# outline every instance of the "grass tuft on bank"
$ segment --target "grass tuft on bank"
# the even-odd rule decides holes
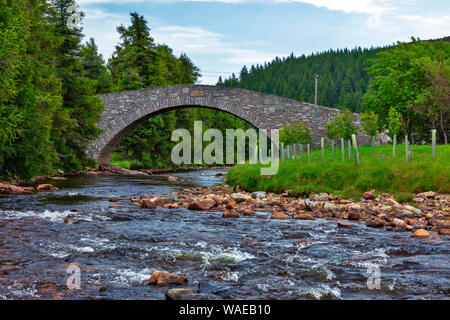
[[[431,146],[414,146],[413,162],[405,162],[405,147],[401,144],[397,149],[397,156],[392,158],[392,145],[378,146],[374,157],[370,146],[363,146],[358,148],[360,160],[360,165],[356,166],[354,158],[348,159],[348,149],[345,150],[346,160],[341,162],[341,150],[336,147],[336,159],[332,160],[331,148],[325,148],[325,161],[321,162],[321,150],[313,150],[311,154],[311,162],[308,164],[306,153],[303,153],[303,163],[298,160],[288,160],[280,164],[279,172],[273,176],[260,176],[261,165],[253,165],[247,164],[234,166],[227,174],[227,184],[234,186],[239,185],[241,189],[248,191],[263,191],[280,193],[290,189],[295,195],[307,197],[311,193],[319,193],[324,192],[339,195],[345,198],[359,199],[366,191],[386,192],[400,195],[403,201],[407,201],[412,193],[417,193],[431,190],[442,193],[450,193],[450,146],[438,146],[436,159],[431,158]],[[384,162],[381,158],[385,158]]]

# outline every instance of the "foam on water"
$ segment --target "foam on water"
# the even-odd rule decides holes
[[[120,269],[116,271],[116,276],[112,282],[120,286],[125,287],[132,287],[137,285],[141,285],[145,281],[150,279],[150,277],[155,270],[150,269],[146,268],[140,271],[129,269]]]

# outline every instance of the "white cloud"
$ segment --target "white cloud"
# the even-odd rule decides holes
[[[225,40],[223,35],[218,33],[205,30],[199,27],[166,26],[153,29],[153,35],[156,42],[163,42],[169,45],[176,53],[186,52],[187,54],[194,53],[203,55],[214,56],[221,61],[240,65],[261,63],[272,60],[278,54],[249,49],[244,49],[248,44]]]
[[[326,0],[276,0],[276,2],[293,2],[304,3],[313,5],[317,7],[325,8],[330,10],[341,11],[347,13],[355,13],[378,14],[384,13],[395,9],[391,6],[387,5],[387,2],[382,0],[332,0],[334,1]]]

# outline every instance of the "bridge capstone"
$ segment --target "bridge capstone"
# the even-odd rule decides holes
[[[98,161],[99,165],[105,165],[110,163],[110,155],[120,140],[139,125],[149,118],[170,110],[188,107],[201,107],[214,109],[232,114],[246,121],[258,129],[276,129],[297,120],[302,121],[313,130],[314,107],[316,109],[316,137],[321,137],[326,129],[326,122],[332,120],[337,113],[342,112],[342,110],[320,106],[267,94],[236,88],[221,87],[201,85],[182,85],[178,86],[154,87],[144,89],[111,93],[101,95],[105,108],[98,126],[103,129],[103,133],[87,148],[88,156]],[[363,144],[369,143],[369,137],[362,135],[358,135],[358,143]],[[359,125],[360,116],[354,113],[354,123]],[[317,140],[316,145],[321,143]]]

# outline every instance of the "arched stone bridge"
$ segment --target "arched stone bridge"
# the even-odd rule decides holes
[[[87,152],[90,157],[98,161],[99,165],[109,164],[111,152],[124,136],[143,122],[151,117],[173,109],[188,107],[203,107],[215,109],[232,114],[248,122],[258,129],[275,129],[297,120],[301,120],[313,130],[314,105],[272,95],[242,89],[201,85],[181,85],[179,86],[153,87],[145,89],[112,93],[101,95],[105,108],[99,126],[105,131],[88,148]],[[318,106],[316,112],[316,137],[320,137],[325,130],[325,123],[332,119],[341,110]],[[369,140],[367,136],[362,135],[358,137],[358,143],[368,143]],[[354,119],[355,123],[359,124],[359,116],[355,114]]]

